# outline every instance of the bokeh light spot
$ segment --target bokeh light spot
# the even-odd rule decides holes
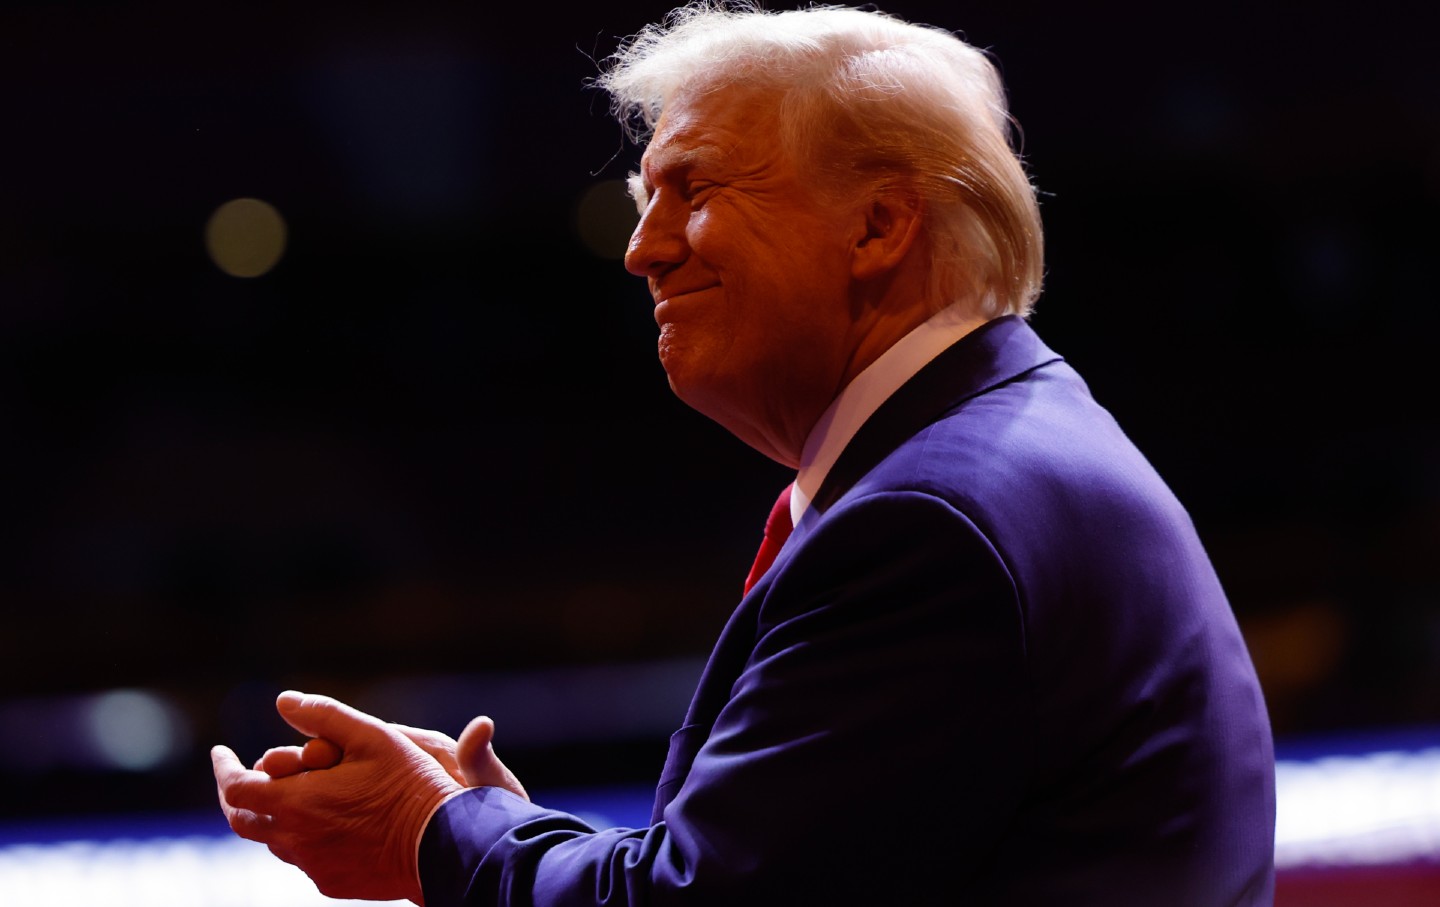
[[[206,225],[205,234],[206,248],[212,260],[221,271],[234,277],[251,278],[266,274],[278,263],[285,250],[287,231],[285,221],[276,208],[263,200],[252,198],[238,198],[225,203],[215,210]]]
[[[167,702],[152,694],[135,690],[114,690],[95,697],[89,709],[90,736],[100,758],[114,767],[134,771],[143,771],[156,768],[171,760],[182,749],[183,728]]]

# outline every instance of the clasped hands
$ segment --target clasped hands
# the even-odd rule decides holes
[[[498,786],[527,797],[517,778],[496,757],[491,745],[495,724],[485,716],[472,720],[457,741],[439,732],[386,723],[331,698],[288,691],[277,697],[277,711],[294,728],[311,739],[303,745],[271,748],[248,771],[229,747],[216,746],[211,753],[221,807],[232,829],[242,837],[266,844],[274,855],[301,868],[328,897],[380,900],[407,899],[423,904],[416,863],[416,845],[425,823],[441,801],[469,786]]]

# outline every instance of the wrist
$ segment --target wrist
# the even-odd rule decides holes
[[[441,810],[446,803],[467,789],[456,784],[452,790],[441,791],[429,806],[420,813],[418,825],[412,826],[412,836],[411,845],[408,851],[410,864],[408,876],[414,884],[414,893],[407,895],[408,899],[424,907],[423,882],[420,873],[420,849],[427,829],[437,813]]]

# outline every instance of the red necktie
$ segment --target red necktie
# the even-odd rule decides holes
[[[790,500],[793,483],[782,490],[766,522],[763,539],[751,570],[745,581],[744,590],[747,594],[753,586],[764,574],[772,564],[792,530],[790,510]]]

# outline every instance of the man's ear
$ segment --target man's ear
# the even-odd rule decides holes
[[[858,280],[868,280],[882,275],[898,266],[918,240],[924,206],[918,195],[908,192],[892,191],[871,198],[863,211],[864,227],[852,250],[852,276]]]

